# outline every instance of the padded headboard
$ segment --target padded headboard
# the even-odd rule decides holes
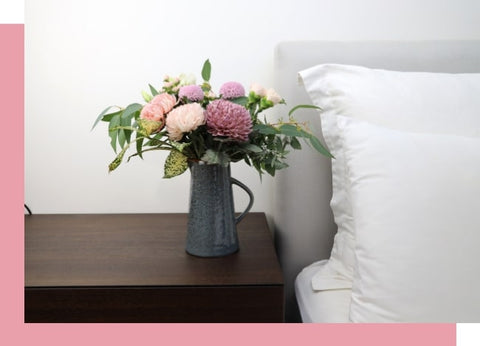
[[[294,281],[297,274],[306,266],[318,260],[329,258],[336,228],[330,208],[331,190],[331,181],[330,160],[323,157],[305,145],[303,150],[290,153],[288,169],[280,171],[274,181],[274,206],[273,219],[275,227],[275,239],[277,250],[285,277],[286,311],[286,322],[295,322],[300,321],[294,294]],[[275,52],[275,88],[287,101],[290,108],[297,104],[311,103],[308,96],[298,81],[298,71],[322,63],[359,65],[368,67],[404,71],[454,72],[480,72],[480,40],[477,41],[431,41],[401,42],[388,41],[348,42],[309,41],[283,42],[277,45]],[[295,117],[310,124],[310,128],[321,138],[321,128],[318,112],[313,110],[305,110],[296,112]]]

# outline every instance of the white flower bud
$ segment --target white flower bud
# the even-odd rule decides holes
[[[266,96],[267,92],[267,90],[263,87],[257,83],[252,83],[250,87],[250,91],[254,93],[254,94],[259,96],[262,97]]]
[[[267,100],[272,102],[275,105],[281,102],[282,100],[281,96],[273,89],[271,88],[267,90],[266,94],[266,98]]]
[[[180,86],[184,86],[189,85],[196,84],[196,79],[195,75],[191,74],[181,74],[179,77],[180,82]]]

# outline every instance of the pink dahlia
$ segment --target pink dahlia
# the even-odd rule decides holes
[[[164,114],[163,109],[159,106],[151,103],[147,103],[142,109],[140,114],[140,118],[145,119],[161,122],[163,123],[164,121]]]
[[[228,82],[223,84],[220,89],[219,92],[221,96],[225,99],[231,99],[240,97],[245,96],[245,90],[243,86],[240,83],[232,81],[233,82]]]
[[[163,110],[164,114],[165,114],[171,111],[175,105],[176,104],[176,100],[175,96],[172,95],[167,93],[163,93],[158,95],[157,95],[149,102],[151,103],[160,106]]]
[[[197,85],[188,85],[181,87],[179,91],[179,98],[181,99],[186,98],[190,101],[202,101],[204,97],[204,93],[201,87]]]
[[[166,124],[167,131],[171,140],[176,141],[180,141],[182,138],[184,133],[187,133],[193,131],[201,125],[205,124],[205,119],[204,110],[200,104],[196,103],[190,103],[178,107],[173,110],[167,115]]]
[[[252,128],[252,123],[250,113],[242,106],[229,101],[227,100],[221,99],[211,102],[206,109],[206,120],[208,131],[213,135],[227,137],[235,141],[243,142],[247,141]]]
[[[163,123],[165,122],[165,114],[169,112],[174,106],[176,102],[175,96],[164,93],[156,96],[148,103],[143,107],[140,114],[140,118],[145,119],[151,120]]]

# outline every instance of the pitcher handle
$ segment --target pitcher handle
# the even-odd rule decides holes
[[[235,223],[238,224],[246,215],[250,210],[253,205],[254,200],[254,196],[252,192],[247,186],[236,179],[232,177],[231,178],[231,183],[238,186],[244,190],[248,195],[250,199],[249,203],[245,210],[237,217],[235,219]]]

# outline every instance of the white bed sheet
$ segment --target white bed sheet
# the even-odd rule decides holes
[[[311,282],[313,276],[317,273],[320,268],[326,264],[328,260],[321,260],[306,267],[297,275],[295,282],[295,289],[296,297],[303,323],[349,323],[349,315],[351,296],[351,289],[341,289],[317,291],[313,290]]]

